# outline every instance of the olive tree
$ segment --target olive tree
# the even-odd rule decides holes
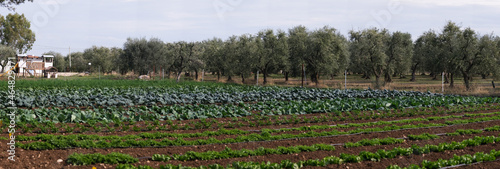
[[[323,28],[316,30],[310,34],[307,45],[307,57],[304,57],[305,62],[307,65],[307,69],[311,77],[311,81],[317,84],[319,83],[319,78],[320,74],[330,74],[337,73],[346,69],[348,65],[349,59],[348,51],[347,42],[346,38],[339,33],[336,29],[325,26]]]
[[[426,70],[434,73],[430,74],[437,74],[437,72],[443,72],[440,69],[444,66],[438,66],[442,63],[440,58],[438,45],[439,41],[437,35],[434,31],[427,31],[416,40],[414,44],[414,50],[412,59],[411,64],[411,77],[410,81],[415,81],[415,76],[416,72],[419,68],[422,70]]]
[[[239,36],[237,41],[236,44],[237,49],[233,59],[231,59],[234,70],[233,72],[240,76],[242,79],[242,83],[246,82],[245,81],[245,78],[249,77],[252,70],[252,68],[254,64],[253,60],[255,56],[255,54],[257,50],[257,46],[255,43],[255,37],[249,34],[245,34],[240,36]]]
[[[232,76],[235,75],[236,70],[238,65],[240,64],[236,63],[239,58],[238,51],[238,37],[234,35],[230,37],[224,42],[222,50],[219,55],[220,59],[225,62],[223,65],[223,72],[224,76],[227,76],[229,82],[230,81],[232,80]]]
[[[202,42],[195,42],[194,48],[193,49],[193,53],[191,57],[189,58],[188,63],[187,70],[190,71],[194,71],[195,73],[195,80],[198,80],[199,72],[201,68],[202,70],[205,66],[205,63],[203,59],[203,55],[204,49],[201,43]]]
[[[176,75],[177,82],[179,82],[183,71],[187,70],[187,69],[194,61],[199,59],[200,51],[200,49],[201,45],[193,42],[178,41],[180,42],[171,43],[167,44],[167,54],[173,62],[172,65],[172,69],[175,71]]]
[[[440,49],[440,57],[444,66],[444,72],[447,72],[449,74],[450,82],[449,80],[450,87],[454,87],[454,78],[457,72],[458,65],[458,60],[461,55],[460,46],[460,40],[462,35],[462,31],[461,31],[459,26],[454,23],[450,21],[445,25],[443,30],[439,37],[439,42],[438,46]]]
[[[479,74],[483,71],[488,71],[488,69],[492,70],[494,67],[498,67],[498,65],[490,64],[495,62],[497,51],[496,46],[493,35],[486,35],[479,37],[471,28],[466,28],[463,32],[461,40],[461,45],[460,49],[461,53],[461,57],[457,61],[457,68],[462,75],[467,90],[471,89],[470,81],[472,80],[472,75],[477,73]],[[486,69],[481,70],[481,67]]]
[[[9,57],[15,57],[16,55],[16,53],[14,49],[10,47],[2,45],[0,45],[0,66],[2,67],[0,73],[3,73],[5,71],[5,67],[6,67],[8,63]]]
[[[224,43],[220,38],[215,38],[207,40],[206,40],[202,42],[202,43],[204,50],[202,57],[208,70],[212,71],[217,73],[217,80],[220,80],[220,76],[221,74],[227,66],[226,65],[226,61],[221,57],[223,54],[223,50],[222,50]]]
[[[388,32],[386,29],[380,30],[374,28],[358,31],[350,31],[350,43],[351,41],[350,49],[352,64],[352,68],[357,70],[363,73],[367,77],[371,76],[375,76],[375,88],[380,88],[382,85],[380,81],[380,77],[384,76],[384,73],[387,68],[387,57],[386,51],[385,38],[388,37]]]
[[[119,51],[120,55],[118,61],[120,70],[122,74],[123,74],[129,71],[134,71],[142,75],[146,74],[161,66],[165,65],[166,60],[170,60],[164,58],[166,55],[165,45],[164,42],[157,38],[151,38],[149,41],[144,38],[139,38],[131,39],[133,38],[128,38],[123,47],[123,51]]]
[[[98,68],[99,67],[101,72],[111,72],[115,64],[114,63],[114,57],[112,54],[110,49],[106,47],[100,47],[94,46],[92,47],[84,50],[83,54],[83,58],[87,61],[91,63],[92,63],[92,67]]]
[[[88,70],[88,65],[89,61],[84,58],[83,53],[84,52],[73,52],[71,53],[72,71],[81,72]],[[67,55],[65,58],[67,63],[69,63],[69,58]]]
[[[289,58],[288,56],[289,61],[288,62],[289,64],[285,73],[285,80],[288,81],[288,76],[290,72],[293,76],[298,76],[302,74],[301,65],[305,64],[305,60],[303,60],[307,57],[308,49],[307,47],[308,45],[309,32],[305,26],[300,25],[292,28],[288,30],[288,36]]]
[[[390,76],[402,75],[409,70],[413,54],[413,42],[409,33],[403,33],[398,31],[391,34],[386,39],[386,43],[387,49],[386,53],[387,57],[387,67],[385,71],[385,82],[392,82],[392,77]]]
[[[269,74],[273,69],[277,69],[284,64],[282,63],[287,62],[288,51],[287,40],[286,34],[282,31],[278,31],[276,35],[272,29],[265,30],[261,31],[257,34],[256,44],[257,43],[256,61],[255,68],[259,70],[263,73],[264,77],[264,85],[268,82],[267,78]]]

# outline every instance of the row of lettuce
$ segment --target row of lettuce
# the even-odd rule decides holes
[[[351,163],[358,163],[364,161],[380,161],[384,159],[392,159],[404,156],[428,154],[432,152],[443,152],[455,150],[462,150],[471,147],[493,144],[500,141],[500,137],[492,136],[477,136],[458,142],[454,141],[436,144],[427,144],[422,146],[414,145],[406,148],[400,147],[396,147],[389,150],[379,149],[375,152],[363,151],[357,154],[342,153],[338,156],[329,156],[322,159],[311,159],[302,161],[294,162],[286,160],[280,163],[262,162],[242,162],[238,161],[226,166],[215,164],[208,166],[191,167],[187,166],[182,166],[184,168],[299,168],[307,166],[326,166],[334,164]],[[181,155],[174,154],[170,156],[155,154],[151,157],[153,161],[161,161],[178,160],[182,161],[197,160],[209,160],[216,159],[233,158],[245,156],[276,154],[294,154],[302,152],[323,151],[335,151],[334,146],[323,144],[314,144],[316,145],[306,146],[302,145],[298,146],[271,148],[260,148],[253,150],[232,150],[228,148],[219,152],[215,151],[202,152],[200,153],[191,151]],[[128,164],[137,162],[140,160],[129,155],[114,152],[109,154],[104,155],[99,153],[89,154],[74,153],[68,157],[67,162],[76,165],[87,165],[99,163],[118,164]],[[451,160],[423,161],[421,165],[410,165],[409,168],[438,168],[455,165],[486,161],[493,161],[500,156],[500,152],[492,149],[489,154],[480,152],[473,155],[454,156]],[[132,165],[120,165],[116,168],[138,168]],[[181,165],[174,165],[168,164],[160,168],[182,167]],[[392,165],[387,167],[393,169],[400,168],[399,166]],[[151,168],[148,166],[141,166],[139,168]]]
[[[226,103],[231,104],[241,102],[285,101],[302,100],[315,100],[345,98],[385,98],[405,96],[408,97],[427,97],[444,96],[440,94],[425,92],[387,90],[350,90],[328,89],[302,88],[268,87],[240,86],[221,86],[217,87],[197,86],[189,86],[184,88],[180,87],[156,87],[134,88],[121,88],[117,87],[111,88],[66,88],[44,89],[21,88],[16,90],[15,102],[17,107],[35,108],[52,107],[59,107],[63,108],[72,107],[88,107],[127,106],[146,105],[144,106],[161,105],[188,104],[203,104]],[[10,100],[6,91],[0,91],[0,108],[8,107],[7,100]]]
[[[119,121],[144,121],[167,120],[182,120],[232,117],[241,117],[253,115],[293,115],[318,113],[341,112],[372,110],[379,110],[398,109],[441,106],[472,105],[494,103],[500,103],[500,98],[484,97],[458,97],[450,96],[428,97],[416,97],[400,96],[393,98],[335,98],[324,100],[313,101],[309,100],[285,101],[271,101],[252,103],[248,103],[240,102],[236,104],[224,104],[220,105],[212,104],[184,105],[160,106],[145,107],[147,106],[125,108],[121,107],[112,107],[89,109],[85,110],[77,109],[42,108],[36,109],[18,109],[16,113],[16,122],[42,122],[46,121],[59,122],[84,123],[90,120],[95,120],[100,122]],[[6,121],[10,121],[8,114],[6,109],[0,109],[0,119]]]
[[[260,134],[254,133],[248,134],[244,131],[234,130],[220,132],[236,135],[236,137],[222,138],[210,137],[219,133],[200,133],[199,136],[210,136],[207,138],[189,139],[185,140],[184,137],[195,137],[197,134],[165,134],[159,133],[143,134],[139,137],[134,135],[120,136],[115,136],[77,135],[50,135],[24,136],[17,138],[20,142],[16,142],[16,147],[28,150],[43,150],[58,149],[81,148],[119,148],[142,147],[156,147],[179,146],[191,146],[215,144],[225,144],[260,141],[272,141],[288,139],[295,139],[317,137],[330,137],[335,136],[357,134],[379,132],[389,132],[399,130],[439,127],[451,126],[483,122],[500,120],[500,115],[493,116],[476,117],[465,119],[453,119],[455,117],[447,117],[451,119],[436,123],[425,123],[411,124],[412,119],[398,121],[402,125],[394,125],[399,123],[397,122],[379,122],[371,124],[374,127],[356,128],[348,130],[342,128],[336,129],[336,126],[314,126],[286,129],[270,129],[262,130]],[[280,133],[283,131],[292,131],[290,130],[303,131],[299,133]],[[498,130],[498,127],[492,127],[484,130],[491,131]],[[20,140],[31,141],[25,144]],[[146,139],[142,140],[141,137]]]

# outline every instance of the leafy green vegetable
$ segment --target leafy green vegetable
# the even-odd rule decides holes
[[[139,161],[137,158],[134,158],[129,155],[115,152],[113,152],[105,155],[99,154],[101,153],[88,154],[74,153],[67,157],[67,163],[75,165],[87,165],[100,163],[113,164],[135,163]]]
[[[260,162],[246,162],[236,161],[226,167],[215,164],[208,166],[209,168],[300,168],[306,166],[322,166],[324,167],[330,164],[353,163],[357,163],[363,161],[379,161],[385,158],[389,159],[398,157],[399,156],[408,156],[414,154],[418,155],[421,154],[426,154],[430,152],[439,152],[453,150],[463,149],[468,146],[476,146],[483,143],[490,144],[500,140],[500,137],[488,136],[484,136],[480,137],[476,137],[462,141],[462,142],[441,143],[437,145],[430,145],[418,146],[414,145],[409,148],[405,148],[397,147],[390,150],[379,149],[375,152],[362,151],[358,155],[352,154],[341,153],[339,157],[334,156],[326,157],[322,159],[311,159],[303,161],[292,162],[285,160],[280,163]],[[455,156],[450,160],[439,160],[435,162],[424,161],[422,164],[422,168],[439,168],[452,165],[461,164],[469,164],[474,162],[487,161],[492,161],[500,156],[500,151],[493,150],[488,154],[479,152],[473,155]],[[175,165],[168,164],[160,167],[161,168],[174,168],[197,169],[208,168],[207,166],[193,167],[188,167],[180,165]],[[136,167],[129,165],[120,165],[116,168],[128,168],[135,169]],[[390,169],[400,169],[400,166],[389,166]],[[412,164],[411,168],[419,167]],[[146,166],[140,166],[142,167],[149,168]]]

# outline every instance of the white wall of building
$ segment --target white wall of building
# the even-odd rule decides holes
[[[37,56],[19,55],[17,57],[18,61],[19,73],[21,76],[22,74],[28,66],[29,63],[40,63],[44,62],[45,59],[46,61],[44,65],[44,68],[48,68],[53,66],[53,62],[54,56],[50,55],[46,55],[35,57]],[[15,64],[14,65],[10,64],[13,62],[9,61],[7,62],[9,62],[5,68],[4,71],[6,71],[12,68]],[[43,70],[36,70],[36,74],[39,74],[43,73]],[[5,61],[1,61],[2,64]]]

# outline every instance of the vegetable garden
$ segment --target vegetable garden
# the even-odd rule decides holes
[[[7,168],[131,168],[312,168],[320,167],[333,168],[437,168],[448,167],[455,168],[492,167],[498,164],[497,160],[500,156],[500,106],[500,98],[490,97],[469,97],[420,92],[377,90],[350,90],[246,86],[203,83],[169,84],[147,86],[131,80],[133,87],[126,87],[127,80],[124,85],[104,86],[97,85],[79,86],[25,87],[16,89],[15,103],[18,107],[15,120],[16,162],[2,161],[0,166]],[[10,121],[5,108],[9,106],[6,91],[0,91],[0,117],[4,123]],[[8,125],[0,126],[5,136],[8,132]],[[1,136],[1,144],[5,145],[11,140]],[[7,158],[8,153],[1,153],[1,158]]]

